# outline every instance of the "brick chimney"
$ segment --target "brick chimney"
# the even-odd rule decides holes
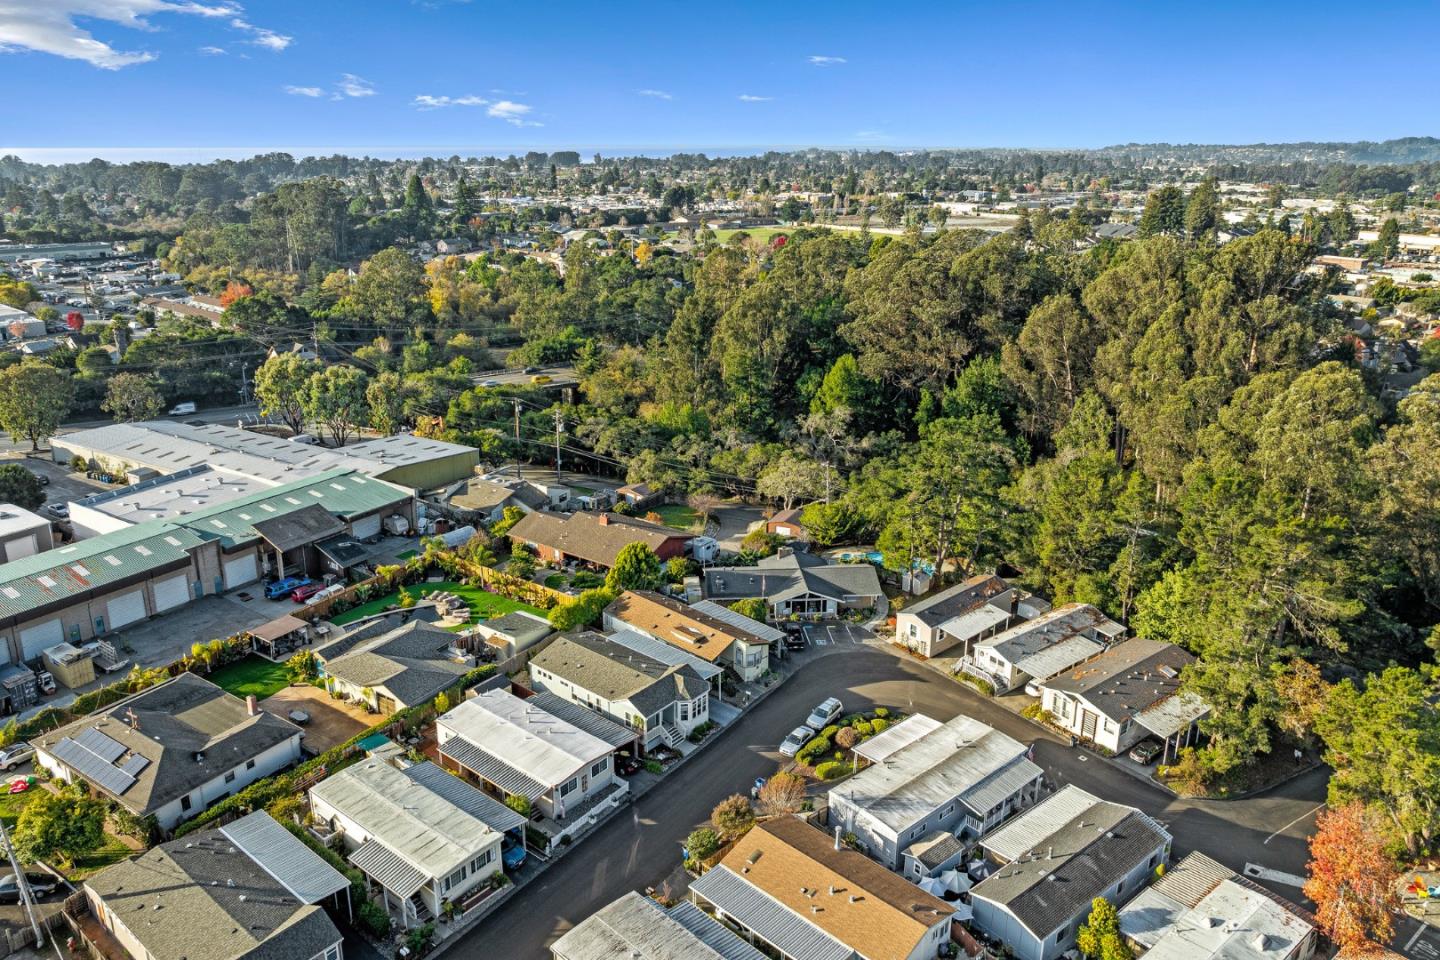
[[[601,525],[609,525],[609,513],[599,513],[598,522]]]
[[[256,696],[252,694],[246,697],[247,714],[253,717],[259,714],[258,702]]]

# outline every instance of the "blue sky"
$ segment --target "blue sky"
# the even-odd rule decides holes
[[[188,160],[274,147],[305,153],[334,150],[387,155],[570,148],[607,151],[832,146],[1098,146],[1129,141],[1220,142],[1369,139],[1437,133],[1423,100],[1387,91],[1354,43],[1365,26],[1354,4],[1284,0],[1242,3],[1111,2],[707,3],[501,3],[483,0],[0,0],[0,83],[11,119],[0,135],[0,149],[36,159],[154,156]],[[1433,23],[1433,4],[1400,0],[1386,6],[1387,23]]]

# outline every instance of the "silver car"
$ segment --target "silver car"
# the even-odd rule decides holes
[[[802,726],[796,728],[790,732],[779,747],[779,753],[783,756],[793,758],[805,744],[814,736],[814,732],[807,727]]]
[[[9,771],[15,767],[33,758],[36,750],[27,742],[21,741],[0,749],[0,770]]]

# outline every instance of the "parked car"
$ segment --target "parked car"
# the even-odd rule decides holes
[[[267,599],[278,599],[291,593],[306,582],[305,578],[285,577],[268,584],[265,588],[265,595]]]
[[[19,741],[7,747],[0,748],[0,770],[9,771],[15,767],[33,758],[35,751],[32,745],[23,741]]]
[[[54,519],[63,520],[68,519],[69,515],[68,504],[64,502],[56,502],[46,505],[43,509],[44,513]]]
[[[801,629],[792,630],[786,629],[784,636],[783,643],[786,649],[792,651],[800,651],[805,649],[807,645],[805,634]],[[794,625],[799,628],[799,623]]]
[[[514,871],[520,869],[526,861],[528,856],[526,849],[521,845],[508,838],[502,841],[502,862],[506,870]]]
[[[805,721],[805,725],[813,731],[818,732],[841,716],[844,707],[838,698],[832,697],[825,700],[813,710]]]
[[[25,873],[25,879],[32,895],[39,898],[53,893],[62,888],[61,881],[47,873]],[[18,903],[20,899],[20,889],[14,873],[0,874],[0,903]]]
[[[30,469],[31,473],[36,479],[41,486],[48,486],[51,482],[50,478],[47,474],[38,472]]]
[[[290,595],[292,600],[297,603],[304,603],[327,588],[323,582],[310,581],[296,588]]]
[[[1147,766],[1159,756],[1162,746],[1159,741],[1152,739],[1146,739],[1131,749],[1128,754],[1129,758],[1135,762]]]
[[[793,758],[805,744],[814,736],[814,732],[809,727],[801,726],[791,731],[779,746],[779,753],[783,756]]]
[[[1032,679],[1025,684],[1024,689],[1025,694],[1029,696],[1039,698],[1043,696],[1043,692],[1040,685],[1039,681]]]
[[[500,385],[498,380],[493,379],[487,379],[480,381],[479,387],[490,388],[497,387]]]

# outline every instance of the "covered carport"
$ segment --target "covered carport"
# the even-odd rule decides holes
[[[311,575],[320,572],[320,559],[313,547],[321,541],[343,533],[345,529],[344,523],[319,504],[310,504],[280,516],[254,522],[252,526],[263,540],[273,564],[272,570],[275,575],[283,577],[292,573]]]
[[[1170,764],[1184,747],[1192,745],[1199,737],[1198,721],[1208,714],[1210,708],[1202,699],[1187,691],[1165,699],[1136,715],[1134,721],[1160,739],[1163,745],[1161,765]]]

